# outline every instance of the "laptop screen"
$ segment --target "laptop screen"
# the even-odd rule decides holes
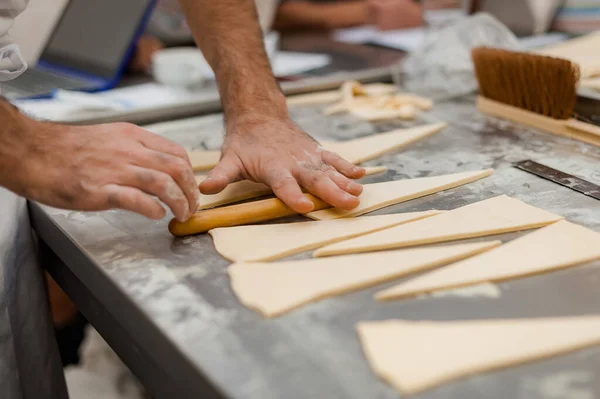
[[[149,7],[153,4],[153,0],[70,0],[68,7],[49,40],[47,45],[41,56],[41,61],[106,78],[110,78],[116,75],[125,61],[124,59],[143,22]]]

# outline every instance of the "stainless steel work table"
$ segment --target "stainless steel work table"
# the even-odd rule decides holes
[[[277,398],[394,398],[400,396],[370,371],[353,328],[358,321],[400,318],[415,320],[449,320],[580,315],[600,312],[600,262],[553,273],[499,284],[499,295],[427,297],[381,304],[372,300],[373,293],[392,284],[388,284],[312,304],[273,320],[267,320],[240,305],[232,293],[226,272],[227,262],[215,252],[208,234],[179,239],[169,236],[166,219],[155,223],[124,212],[89,213],[60,211],[32,204],[33,224],[41,239],[48,245],[42,254],[47,266],[89,320],[157,398],[204,398],[221,397],[266,399]],[[600,202],[594,199],[513,168],[510,163],[529,158],[600,183],[600,149],[540,133],[477,114],[473,96],[438,104],[417,123],[445,120],[451,125],[442,133],[370,163],[390,166],[387,174],[369,177],[365,182],[411,178],[492,167],[496,170],[491,177],[465,186],[381,210],[377,214],[432,209],[451,209],[504,193],[562,216],[600,232]],[[454,382],[423,394],[418,398],[565,398],[569,397],[590,398],[600,396],[600,349],[591,349],[564,356]],[[316,107],[293,109],[294,120],[317,137],[344,140],[409,124],[396,123],[368,124],[344,115],[325,118]],[[210,116],[199,120],[196,127],[152,128],[185,145],[196,148],[217,148],[220,138],[220,116]],[[511,239],[522,233],[500,236]]]

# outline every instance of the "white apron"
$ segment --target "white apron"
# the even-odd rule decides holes
[[[43,273],[37,261],[35,240],[30,225],[26,200],[0,187],[0,399],[67,399],[66,389],[56,342],[52,328]],[[7,33],[15,16],[25,8],[28,0],[0,0],[0,83],[15,78],[27,68],[16,46],[10,43]],[[4,127],[0,119],[0,130]]]

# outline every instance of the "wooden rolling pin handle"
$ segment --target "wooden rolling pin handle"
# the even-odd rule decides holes
[[[203,233],[215,228],[236,226],[260,222],[292,215],[297,213],[285,205],[279,198],[273,198],[264,200],[200,211],[196,213],[187,221],[182,223],[173,218],[169,224],[169,231],[175,236],[182,236]],[[313,211],[332,207],[322,200],[309,194],[304,194],[314,205]]]

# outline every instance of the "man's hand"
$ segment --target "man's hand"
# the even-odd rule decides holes
[[[417,27],[423,25],[424,21],[423,17],[422,8],[420,4],[413,0],[367,0],[370,9],[371,23],[377,26],[379,30],[384,30],[401,29]]]
[[[300,129],[288,118],[269,116],[249,116],[228,123],[228,131],[222,151],[222,160],[200,187],[201,191],[206,194],[212,194],[221,191],[229,183],[244,179],[262,182],[270,186],[276,195],[294,210],[300,213],[306,213],[312,210],[313,204],[303,196],[300,186],[334,206],[346,209],[352,209],[359,205],[358,195],[362,192],[362,186],[349,179],[361,178],[364,174],[364,169],[351,164],[335,154],[325,150],[314,140]]]
[[[362,190],[361,186],[347,179],[362,177],[364,169],[355,167],[334,154],[325,151],[289,119],[286,102],[273,75],[265,50],[253,0],[180,0],[197,43],[216,74],[225,116],[227,133],[220,163],[200,187],[203,193],[215,193],[221,190],[229,183],[245,178],[265,183],[290,207],[300,213],[310,212],[314,206],[302,197],[300,186],[334,206],[350,210],[360,204],[356,197]]]
[[[35,122],[20,116],[14,119],[12,138],[7,134],[0,135],[0,143],[3,147],[0,168],[3,176],[1,184],[20,195],[48,205],[66,209],[93,211],[119,208],[138,213],[153,219],[159,219],[165,216],[165,211],[155,196],[169,206],[179,221],[186,221],[198,208],[199,194],[189,160],[185,151],[182,147],[133,125],[119,123],[81,127]]]

